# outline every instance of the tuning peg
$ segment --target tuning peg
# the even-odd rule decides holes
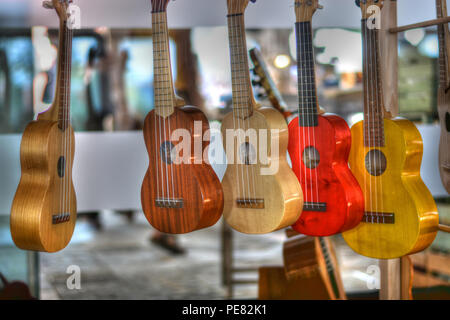
[[[54,5],[53,5],[52,1],[43,1],[42,6],[47,9],[54,9]]]
[[[317,7],[317,9],[322,9],[325,7],[322,5],[318,4]]]
[[[260,86],[261,85],[261,81],[256,80],[252,80],[252,85],[255,86]]]
[[[356,5],[359,7],[360,7],[360,0],[355,0]]]

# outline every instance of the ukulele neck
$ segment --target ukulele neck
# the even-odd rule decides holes
[[[235,116],[243,118],[246,118],[252,115],[254,107],[254,101],[253,92],[250,79],[248,59],[245,30],[244,13],[228,14],[228,28],[231,64],[232,82],[233,106],[233,111]]]
[[[445,89],[448,87],[449,75],[448,50],[447,50],[449,31],[447,24],[439,24],[438,27],[439,52],[439,81],[440,87]],[[442,18],[447,16],[447,9],[445,0],[436,0],[437,18]]]
[[[298,109],[299,113],[299,125],[302,127],[314,127],[318,125],[318,119],[317,96],[315,73],[314,57],[312,39],[312,26],[311,21],[304,21],[302,22],[296,22],[297,57],[298,81],[298,89],[299,105]]]
[[[383,107],[383,102],[382,85],[380,80],[379,53],[379,31],[375,28],[372,29],[368,27],[366,18],[362,22],[363,56],[364,110],[364,145],[367,147],[385,147]]]
[[[52,107],[44,113],[40,114],[38,118],[47,120],[56,121],[58,122],[58,127],[64,131],[70,124],[70,104],[71,82],[71,69],[72,47],[72,36],[73,32],[72,29],[68,28],[67,20],[60,19],[60,24],[59,41],[57,75],[55,97]]]
[[[171,66],[169,42],[169,36],[166,10],[158,12],[152,12],[152,28],[153,50],[154,85],[154,96],[155,110],[158,115],[165,117],[170,116],[174,111],[175,101],[175,97]]]

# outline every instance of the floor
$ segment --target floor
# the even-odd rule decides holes
[[[226,298],[226,289],[222,286],[221,273],[221,262],[220,223],[211,228],[186,235],[179,235],[179,241],[187,250],[187,255],[175,256],[152,244],[148,239],[153,231],[141,213],[136,213],[134,221],[130,223],[124,216],[111,212],[103,212],[100,217],[103,227],[101,231],[97,231],[85,220],[79,219],[71,244],[62,252],[50,254],[40,254],[41,286],[41,299],[222,299]],[[282,243],[285,238],[284,232],[280,231],[267,235],[251,236],[233,232],[235,248],[234,255],[236,265],[247,267],[256,267],[264,265],[282,265]],[[344,282],[347,291],[367,290],[368,286],[377,282],[377,274],[372,272],[369,266],[377,266],[377,261],[354,254],[338,236],[334,240]],[[257,285],[238,285],[234,291],[234,298],[253,299],[257,298]],[[67,282],[74,283],[68,268],[72,266],[79,267],[81,288],[69,289]],[[243,275],[257,280],[257,272]]]

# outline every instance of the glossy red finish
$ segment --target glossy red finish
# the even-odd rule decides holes
[[[364,201],[362,191],[357,181],[349,169],[348,160],[351,144],[351,132],[346,122],[340,117],[333,115],[318,115],[318,127],[300,127],[298,116],[289,123],[289,144],[288,149],[292,163],[292,167],[300,182],[303,189],[304,202],[326,203],[326,212],[310,211],[303,211],[298,221],[292,226],[297,232],[312,236],[328,236],[354,228],[361,221],[364,211]],[[306,167],[302,159],[304,149],[310,146],[316,148],[320,155],[320,162],[314,170]]]

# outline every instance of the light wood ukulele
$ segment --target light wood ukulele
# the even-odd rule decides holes
[[[169,0],[151,0],[152,8],[152,27],[154,74],[154,88],[155,108],[145,118],[143,131],[145,143],[149,157],[149,166],[143,181],[141,191],[141,200],[144,213],[151,225],[162,232],[176,234],[191,232],[214,225],[221,216],[223,208],[223,193],[220,181],[210,165],[202,159],[210,140],[205,141],[205,133],[209,128],[209,123],[205,116],[199,109],[180,105],[180,100],[175,97],[171,68],[169,45],[169,37],[166,11]],[[173,135],[176,130],[182,132],[189,133],[190,146],[194,146],[188,155],[183,153],[182,157],[187,158],[188,162],[181,159],[177,147],[182,141],[174,141]],[[200,150],[195,149],[195,139],[200,139]]]
[[[72,168],[75,142],[73,129],[70,125],[70,88],[72,31],[69,24],[68,7],[72,1],[66,0],[54,0],[44,2],[45,8],[54,8],[59,16],[60,26],[58,61],[57,86],[54,101],[50,108],[45,112],[38,115],[37,120],[29,123],[22,136],[20,154],[22,175],[12,204],[10,220],[12,239],[20,249],[53,252],[58,251],[66,247],[70,240],[74,231],[76,216],[76,197],[72,181]]]
[[[439,149],[439,166],[441,178],[443,184],[448,193],[450,193],[450,63],[449,59],[450,53],[450,46],[449,29],[447,24],[438,25],[439,51],[439,71],[440,77],[437,100],[439,117],[441,125],[441,133]],[[436,0],[437,17],[442,18],[447,16],[447,5],[445,0]]]
[[[255,110],[256,103],[254,99],[250,79],[244,21],[244,12],[250,0],[227,0],[228,10],[228,25],[231,61],[233,101],[233,111],[226,116],[222,124],[222,132],[227,152],[228,166],[223,181],[225,200],[224,217],[230,226],[240,232],[251,234],[257,234],[268,233],[292,225],[298,218],[303,206],[301,187],[286,160],[286,155],[288,139],[287,124],[281,113],[272,108],[262,108]],[[260,156],[267,153],[267,161]]]
[[[355,228],[342,234],[344,239],[353,250],[360,254],[374,258],[385,259],[394,259],[423,250],[433,242],[438,229],[438,215],[435,201],[420,177],[420,168],[423,150],[423,143],[419,132],[413,123],[405,119],[385,119],[380,71],[379,46],[379,30],[368,24],[368,19],[371,15],[370,6],[377,6],[381,9],[383,0],[360,0],[362,14],[363,64],[364,99],[364,120],[352,126],[352,144],[349,161],[350,166],[363,190],[365,201],[365,211],[362,222]]]

